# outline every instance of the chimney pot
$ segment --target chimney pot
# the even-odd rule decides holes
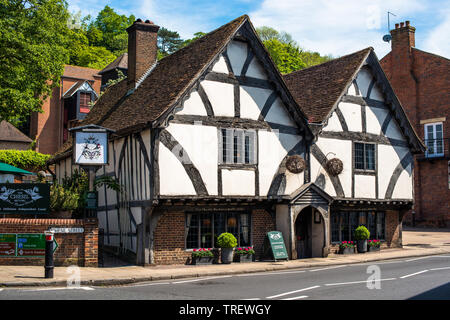
[[[404,22],[400,22],[400,27],[404,27]]]
[[[142,19],[139,18],[135,21],[138,22],[142,22]]]
[[[396,29],[399,28],[399,23],[396,23],[395,26]]]
[[[405,22],[406,26],[410,26],[410,21],[406,20],[408,21]]]

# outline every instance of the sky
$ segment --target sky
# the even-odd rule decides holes
[[[450,58],[450,1],[446,0],[281,0],[174,0],[167,1],[157,0],[110,1],[99,0],[68,0],[69,10],[74,13],[81,10],[83,16],[89,14],[94,17],[107,4],[120,14],[131,15],[144,20],[148,19],[160,26],[179,33],[182,39],[192,38],[194,33],[200,31],[207,33],[246,13],[255,27],[269,26],[292,35],[294,40],[304,49],[318,52],[323,55],[330,54],[334,57],[345,55],[370,46],[374,48],[379,60],[390,51],[390,44],[382,40],[383,35],[388,33],[387,11],[392,12],[396,16],[390,15],[390,28],[394,28],[394,24],[408,20],[415,29],[415,48]]]

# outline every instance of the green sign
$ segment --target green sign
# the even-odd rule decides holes
[[[8,213],[21,214],[44,214],[49,212],[50,194],[50,185],[45,183],[18,183],[14,184],[8,183],[2,183],[0,186],[0,214]]]
[[[267,233],[267,241],[270,246],[274,260],[283,259],[288,259],[288,256],[283,237],[282,233],[279,231],[271,231]]]
[[[97,209],[97,192],[95,191],[89,191],[91,192],[87,192],[85,196],[86,207],[84,208],[89,209]]]
[[[45,245],[46,243],[44,234],[0,234],[0,257],[45,257]],[[53,253],[59,247],[55,239],[53,245]]]

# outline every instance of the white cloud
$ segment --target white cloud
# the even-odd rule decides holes
[[[425,37],[424,42],[423,50],[449,58],[450,58],[450,35],[449,37],[450,29],[450,5],[448,9],[443,10],[442,14],[443,18],[441,23],[437,26],[428,32]],[[416,48],[417,46],[417,40],[416,42]]]
[[[319,0],[280,0],[274,1],[264,0],[260,8],[250,14],[250,18],[256,27],[264,25],[271,26],[278,30],[282,30],[291,34],[303,48],[320,52],[322,54],[331,54],[335,56],[345,55],[370,46],[374,47],[379,58],[383,57],[390,49],[390,44],[382,41],[382,36],[387,33],[387,20],[386,15],[388,10],[397,14],[396,20],[401,21],[407,20],[414,13],[425,8],[419,0],[393,0],[388,2],[379,0],[351,0],[341,1]]]

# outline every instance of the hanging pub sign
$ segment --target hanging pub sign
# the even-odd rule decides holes
[[[23,214],[45,214],[49,212],[50,200],[50,185],[45,183],[21,183],[13,184],[8,183],[4,184],[0,184],[0,214],[4,213]]]
[[[69,129],[74,133],[74,162],[79,165],[92,166],[104,165],[108,163],[108,134],[113,130],[94,125],[89,125]]]

